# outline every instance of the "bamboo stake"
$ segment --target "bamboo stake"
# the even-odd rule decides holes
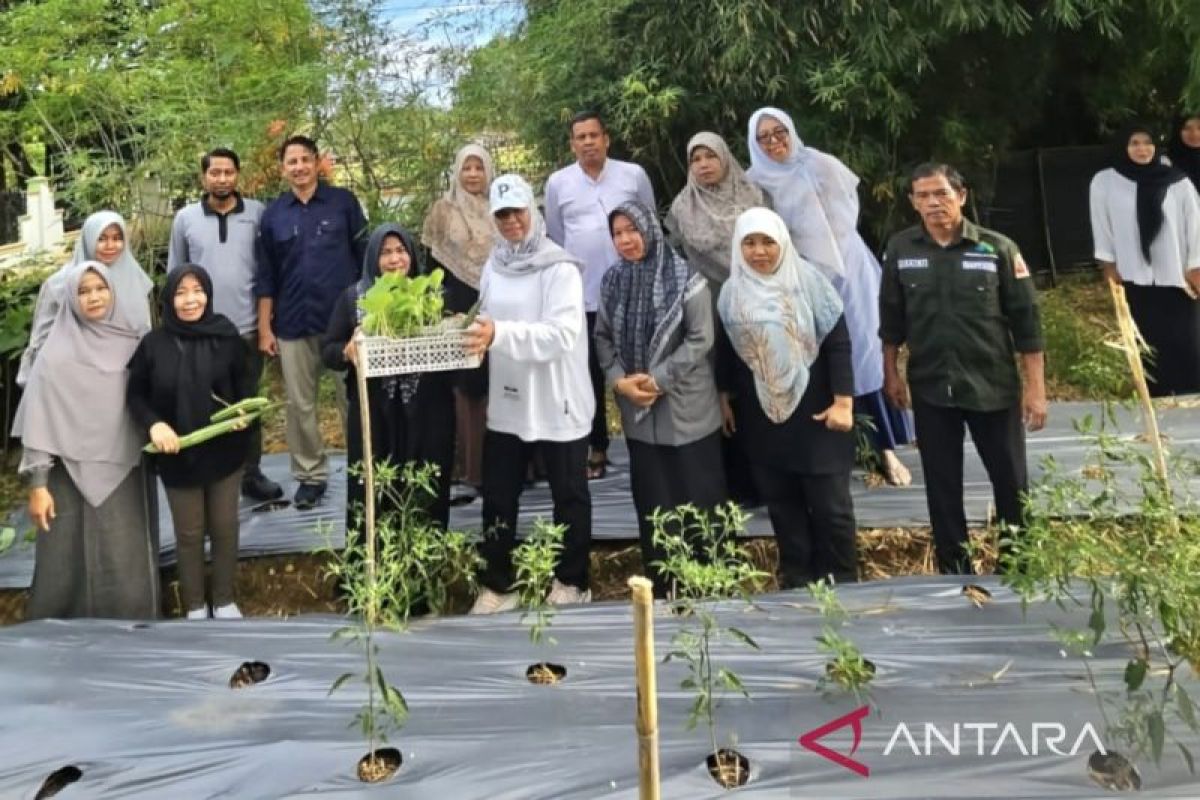
[[[1124,352],[1128,361],[1142,408],[1146,434],[1152,446],[1155,459],[1155,468],[1160,484],[1170,500],[1170,491],[1165,453],[1160,435],[1156,414],[1149,391],[1143,366],[1140,355],[1140,347],[1145,343],[1133,320],[1125,295],[1124,287],[1118,282],[1109,280],[1109,285],[1113,299]]]
[[[658,737],[656,673],[654,639],[652,582],[644,577],[634,576],[627,581],[632,591],[635,637],[634,644],[637,687],[637,717],[639,776],[639,800],[660,800],[660,775]]]
[[[373,457],[369,403],[367,391],[366,362],[361,335],[356,335],[356,380],[358,389],[359,409],[363,449],[363,478],[365,486],[364,533],[366,543],[367,577],[369,588],[366,612],[368,626],[374,627],[376,616],[376,606],[375,509],[375,495]]]

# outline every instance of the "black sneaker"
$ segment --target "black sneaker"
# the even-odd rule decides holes
[[[293,505],[296,509],[305,510],[315,507],[324,495],[326,490],[326,485],[323,481],[319,483],[301,483],[297,490],[293,501]]]
[[[260,503],[276,500],[282,498],[284,494],[282,487],[269,479],[260,471],[246,473],[242,478],[241,493],[246,497]]]

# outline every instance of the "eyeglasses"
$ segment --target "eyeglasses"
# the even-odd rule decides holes
[[[784,142],[788,140],[789,136],[789,132],[786,128],[781,126],[757,135],[756,138],[757,142],[764,145],[772,141],[779,142]]]

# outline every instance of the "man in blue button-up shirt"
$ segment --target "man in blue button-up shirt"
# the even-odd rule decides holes
[[[325,492],[329,470],[318,425],[317,402],[321,364],[319,343],[337,297],[360,276],[367,223],[359,202],[350,191],[322,184],[318,180],[318,151],[314,140],[299,135],[288,138],[280,149],[281,170],[290,187],[267,207],[260,222],[257,281],[259,349],[266,355],[280,357],[287,398],[286,438],[291,456],[291,472],[299,483],[293,504],[299,509],[313,508]],[[343,420],[346,400],[344,382],[335,380]]]

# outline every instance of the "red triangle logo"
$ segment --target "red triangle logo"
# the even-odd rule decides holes
[[[870,707],[865,705],[808,732],[799,737],[799,745],[832,762],[848,769],[864,777],[869,777],[870,771],[868,766],[850,757],[854,755],[860,745],[862,737],[862,720],[870,713]],[[825,736],[848,725],[852,727],[853,742],[849,755],[844,755],[828,748],[818,741]]]

